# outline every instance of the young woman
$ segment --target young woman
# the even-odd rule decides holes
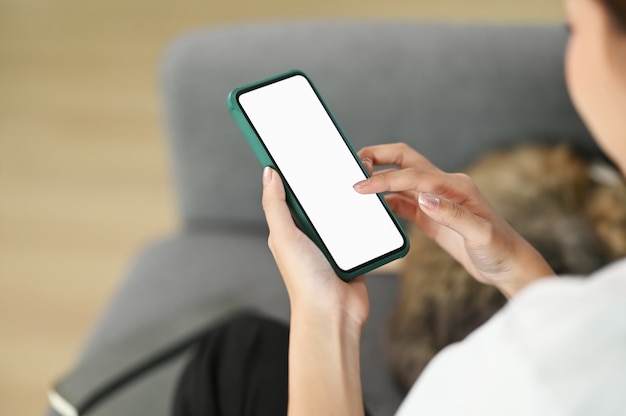
[[[512,301],[498,314],[462,342],[444,349],[427,367],[399,409],[399,415],[607,415],[626,414],[626,261],[618,262],[586,279],[556,278],[544,259],[493,210],[468,176],[441,172],[420,154],[402,143],[363,148],[358,154],[367,166],[396,165],[398,169],[388,170],[354,186],[359,193],[391,192],[386,198],[396,214],[415,223],[461,263],[478,281],[498,287]],[[347,284],[338,279],[320,251],[295,225],[286,204],[283,186],[277,174],[268,168],[263,171],[263,206],[270,230],[269,243],[292,302],[287,366],[283,361],[278,370],[288,374],[288,386],[278,386],[273,414],[284,413],[288,393],[288,415],[359,415],[364,413],[360,379],[359,350],[361,331],[369,313],[368,296],[363,276]],[[565,0],[571,33],[566,62],[568,88],[578,111],[607,156],[626,174],[626,0]],[[203,379],[196,386],[196,395],[209,395],[206,384],[216,386],[219,381]],[[179,395],[178,414],[195,414]],[[241,404],[239,414],[255,414]],[[286,348],[286,330],[278,341]],[[239,345],[241,339],[231,335],[232,345]],[[208,364],[200,358],[197,368]]]
[[[549,278],[554,274],[538,253],[500,218],[467,176],[442,172],[405,144],[392,144],[365,148],[358,154],[367,165],[396,165],[399,169],[378,175],[354,186],[359,193],[394,192],[387,199],[396,214],[415,223],[460,262],[479,281],[496,286],[513,300],[504,310],[466,340],[443,351],[424,372],[401,407],[399,414],[493,415],[626,414],[626,261],[619,262],[587,280]],[[363,278],[346,285],[338,279],[314,245],[295,227],[284,201],[284,192],[278,176],[268,168],[264,173],[264,207],[270,230],[269,244],[288,289],[292,307],[289,355],[289,415],[363,414],[358,359],[360,333],[368,314],[368,298]],[[572,33],[567,53],[566,68],[568,87],[578,112],[608,156],[626,174],[626,0],[567,0],[565,4]]]

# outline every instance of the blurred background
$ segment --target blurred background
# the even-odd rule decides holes
[[[0,415],[35,415],[44,412],[47,387],[72,365],[86,337],[137,251],[145,244],[176,230],[177,222],[159,94],[158,65],[163,50],[178,34],[202,26],[237,24],[261,20],[361,19],[463,21],[501,23],[563,21],[562,2],[541,0],[508,1],[496,0],[319,0],[315,1],[281,0],[204,1],[188,0],[109,0],[101,2],[78,0],[0,0]]]

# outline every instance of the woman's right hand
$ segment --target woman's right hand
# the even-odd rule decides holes
[[[404,143],[397,143],[367,147],[357,153],[369,170],[375,166],[394,165],[398,168],[374,172],[372,177],[355,185],[355,191],[365,194],[391,192],[385,197],[392,210],[400,217],[410,220],[464,266],[471,275],[478,281],[498,287],[509,299],[529,283],[540,278],[555,275],[541,255],[498,214],[467,175],[446,173],[437,168],[424,157]]]

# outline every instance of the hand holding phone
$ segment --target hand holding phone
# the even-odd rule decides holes
[[[262,165],[271,167],[277,171],[283,181],[289,207],[298,226],[322,251],[339,277],[348,280],[405,255],[409,246],[408,239],[381,195],[361,195],[352,188],[354,184],[366,178],[368,174],[317,91],[305,74],[299,71],[293,71],[265,81],[233,90],[228,99],[229,109]]]

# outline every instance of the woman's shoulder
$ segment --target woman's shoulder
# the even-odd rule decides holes
[[[619,406],[626,407],[626,399],[621,390],[626,380],[626,259],[611,265],[588,277],[564,277],[545,279],[532,284],[511,301],[497,314],[461,342],[445,348],[428,366],[410,393],[399,414],[412,414],[416,409],[423,410],[428,414],[450,415],[463,413],[467,415],[521,415],[576,414],[578,409],[595,408],[598,415],[610,415]]]

